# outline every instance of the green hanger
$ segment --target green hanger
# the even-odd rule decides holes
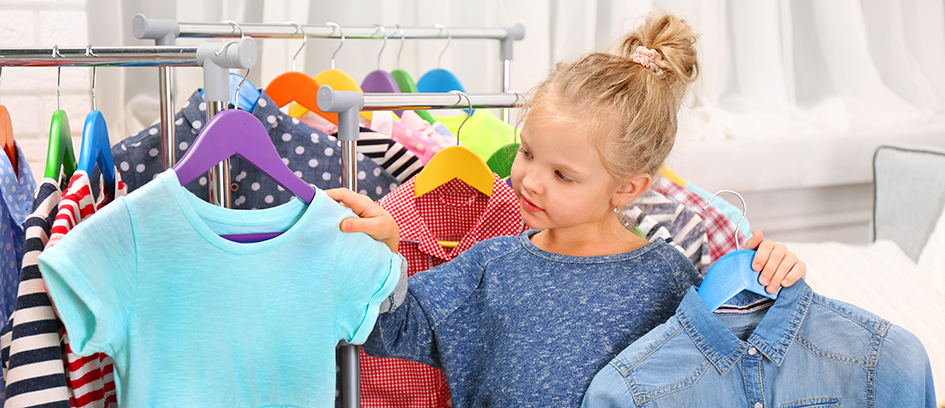
[[[418,93],[417,87],[409,73],[403,70],[398,69],[391,72],[392,75],[397,83],[399,88],[402,93]],[[432,124],[436,121],[431,116],[426,110],[416,110],[415,112],[423,119]]]
[[[512,143],[504,146],[495,151],[486,162],[490,169],[503,179],[509,177],[511,173],[511,167],[520,145],[519,143]]]
[[[51,122],[45,172],[44,176],[59,181],[60,169],[64,171],[66,180],[71,178],[76,169],[76,160],[71,135],[71,131],[66,113],[61,109],[54,112]]]
[[[404,44],[404,38],[403,29],[397,24],[398,31],[399,29],[401,41],[400,48],[397,55],[397,69],[391,72],[391,74],[395,80],[401,93],[420,93],[414,81],[407,71],[400,69],[400,59]],[[422,118],[431,124],[435,123],[435,121],[431,115],[425,110],[415,110],[416,113]]]

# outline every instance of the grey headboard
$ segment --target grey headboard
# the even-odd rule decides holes
[[[880,146],[875,153],[873,161],[874,181],[873,239],[888,239],[896,242],[911,259],[917,260],[936,223],[945,203],[945,151],[936,148],[903,146]]]

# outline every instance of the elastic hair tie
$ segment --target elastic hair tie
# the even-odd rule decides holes
[[[661,72],[661,68],[654,63],[662,60],[660,54],[655,49],[648,49],[643,46],[638,46],[635,51],[630,57],[631,60],[641,65],[655,73]]]

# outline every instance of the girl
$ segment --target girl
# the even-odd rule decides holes
[[[525,224],[535,229],[516,237],[500,237],[481,242],[452,261],[410,277],[407,297],[399,307],[380,316],[363,350],[372,355],[408,359],[443,369],[448,380],[454,407],[578,406],[593,375],[622,349],[672,315],[688,287],[700,284],[700,276],[684,255],[664,241],[649,243],[622,226],[615,210],[644,193],[674,144],[677,111],[689,83],[697,77],[696,36],[685,22],[672,15],[656,15],[623,40],[618,54],[592,53],[575,62],[560,63],[536,89],[521,132],[521,147],[512,166],[512,183]],[[366,197],[341,188],[327,192],[362,217],[344,220],[340,227],[344,232],[365,232],[397,251],[399,230],[392,217]],[[766,241],[758,230],[745,247],[758,250],[752,265],[772,293],[780,285],[789,286],[804,275],[807,268],[783,245]]]

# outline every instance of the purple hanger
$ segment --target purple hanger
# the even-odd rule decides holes
[[[173,168],[182,186],[193,180],[223,160],[236,155],[246,160],[288,190],[292,192],[307,203],[311,203],[315,195],[315,189],[292,172],[281,159],[263,125],[255,116],[245,111],[233,109],[223,111],[215,115],[204,127],[191,147]],[[271,238],[281,233],[260,233],[224,237],[239,242],[252,242]]]
[[[374,70],[369,73],[362,82],[361,86],[363,93],[401,93],[396,79],[389,72],[382,70]],[[395,110],[394,113],[400,118],[403,114],[403,110]]]

